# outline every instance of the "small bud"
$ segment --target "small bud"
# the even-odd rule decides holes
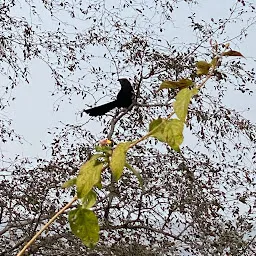
[[[104,146],[108,145],[112,143],[111,141],[107,139],[102,139],[104,140],[100,140],[99,143],[100,146]]]

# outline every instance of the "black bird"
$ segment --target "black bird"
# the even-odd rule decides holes
[[[117,96],[116,100],[90,109],[85,110],[85,112],[91,116],[100,116],[105,114],[116,107],[119,108],[123,108],[121,107],[127,108],[132,104],[134,96],[134,92],[130,82],[127,79],[123,78],[122,79],[118,79],[121,85],[121,89],[117,95]]]

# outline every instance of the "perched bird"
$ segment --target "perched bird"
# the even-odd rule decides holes
[[[116,100],[113,101],[96,107],[85,110],[85,112],[91,116],[100,116],[105,114],[116,107],[119,108],[123,108],[121,107],[127,108],[132,104],[134,96],[134,92],[130,82],[127,79],[123,78],[122,79],[118,79],[121,85],[121,89],[117,95],[117,96]]]

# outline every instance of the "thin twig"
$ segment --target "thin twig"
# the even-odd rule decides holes
[[[60,215],[74,203],[78,198],[76,195],[72,200],[52,217],[34,236],[23,248],[17,255],[18,256],[22,256],[24,253],[29,247],[37,238],[45,229],[47,229],[50,224]]]
[[[142,107],[162,107],[167,106],[165,107],[170,106],[170,103],[162,103],[148,104],[144,103],[142,104],[140,103],[136,103],[135,106]]]
[[[130,105],[127,109],[122,112],[115,115],[112,120],[110,126],[110,130],[107,136],[107,139],[111,140],[112,134],[113,136],[115,126],[118,121],[128,112],[130,111],[135,104],[134,103]]]

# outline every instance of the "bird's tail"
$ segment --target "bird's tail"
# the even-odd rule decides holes
[[[117,107],[117,102],[116,100],[111,102],[110,102],[103,105],[98,106],[90,109],[85,110],[85,112],[91,116],[99,116],[103,115],[111,110],[116,107]]]

